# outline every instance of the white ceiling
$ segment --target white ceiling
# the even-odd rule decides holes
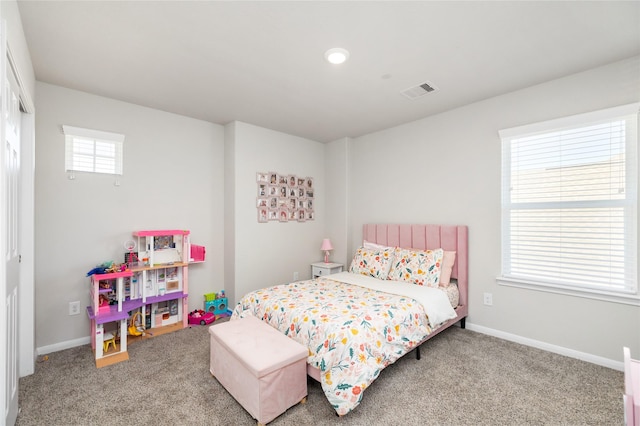
[[[414,120],[497,95],[640,54],[640,1],[535,1],[531,2],[377,1],[281,1],[194,1],[18,1],[37,80],[221,124],[237,120],[323,142],[358,136]],[[352,57],[342,66],[325,63],[323,53],[334,46],[348,49]],[[400,91],[427,81],[439,90],[415,100],[407,99]]]

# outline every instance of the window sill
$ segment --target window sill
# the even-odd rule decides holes
[[[543,284],[538,282],[502,277],[497,277],[496,280],[499,285],[526,289],[570,296],[579,297],[603,301],[630,305],[635,306],[640,306],[640,295],[636,293],[627,295],[609,293],[583,290],[577,290],[549,284]]]

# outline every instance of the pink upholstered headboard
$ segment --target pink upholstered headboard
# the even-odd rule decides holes
[[[426,249],[433,249],[442,248],[447,251],[456,251],[456,258],[452,272],[452,277],[457,279],[460,296],[460,305],[466,307],[468,298],[468,226],[446,225],[402,224],[364,224],[363,229],[363,239],[372,242],[383,245],[405,248]]]

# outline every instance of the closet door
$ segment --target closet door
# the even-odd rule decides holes
[[[6,44],[6,26],[3,21],[1,29],[0,50],[0,69],[2,73],[1,79],[2,109],[0,116],[0,133],[3,145],[0,172],[3,190],[2,194],[3,200],[0,214],[2,222],[2,252],[4,256],[3,265],[3,316],[1,335],[3,340],[4,390],[3,394],[4,418],[6,425],[14,425],[18,412],[18,318],[20,270],[19,236],[20,176],[20,126],[21,118],[19,100],[19,90],[16,78],[8,67]]]

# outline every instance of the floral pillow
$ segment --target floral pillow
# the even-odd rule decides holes
[[[390,248],[382,250],[376,249],[367,249],[361,246],[356,252],[349,268],[349,272],[354,273],[371,276],[379,279],[386,280],[390,270],[394,255],[394,249]]]
[[[403,281],[430,287],[438,287],[443,259],[444,253],[443,249],[427,250],[418,250],[396,249],[395,256],[392,267],[388,275],[388,280]]]

